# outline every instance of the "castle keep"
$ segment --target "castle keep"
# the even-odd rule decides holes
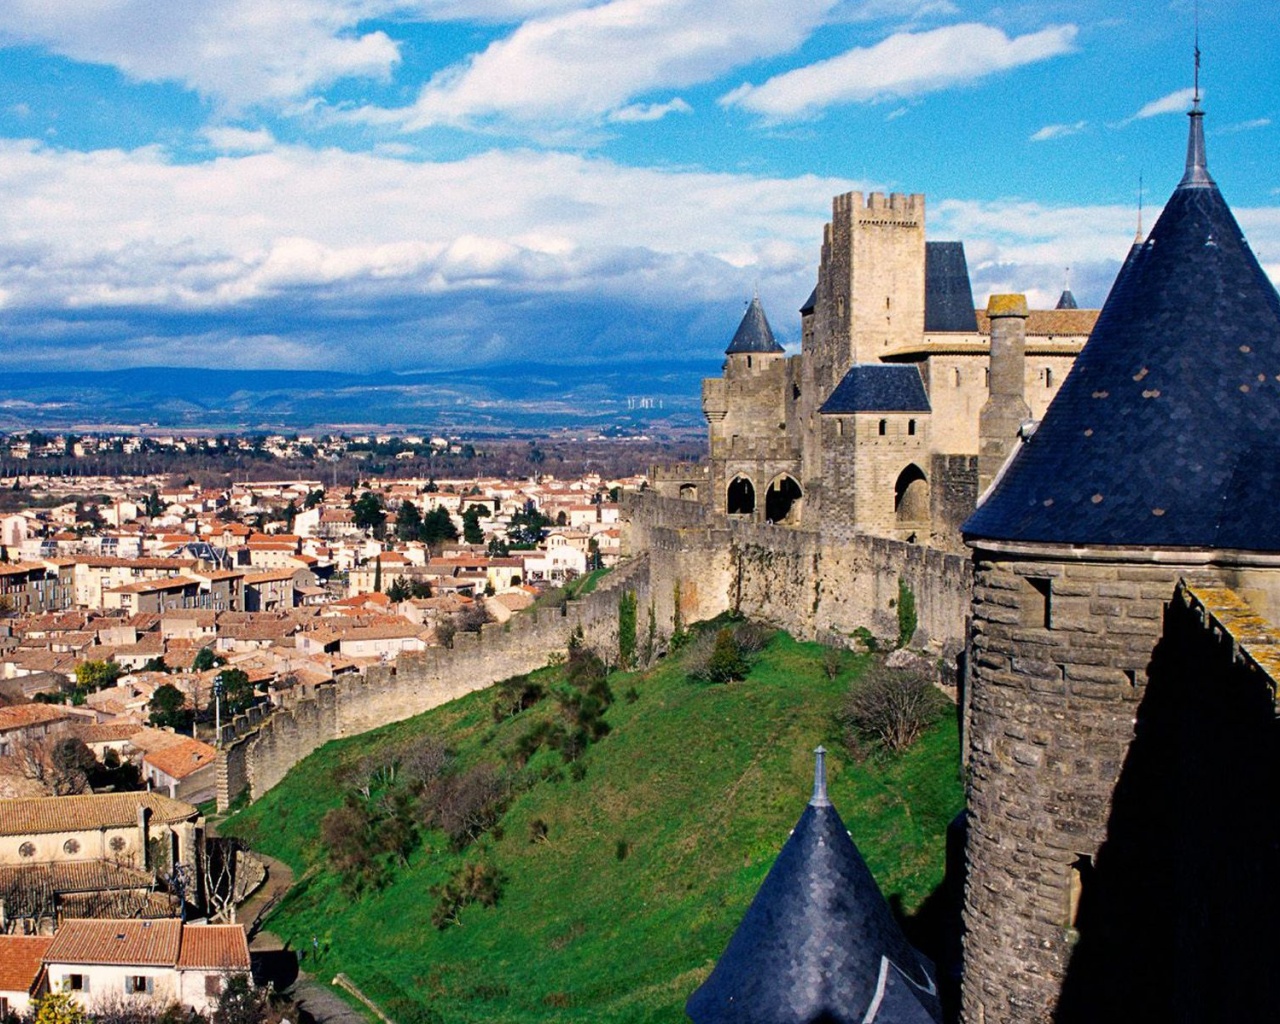
[[[1068,291],[1055,310],[1032,311],[1000,302],[987,311],[975,311],[962,243],[925,241],[925,196],[854,192],[836,197],[823,240],[817,287],[801,309],[802,349],[790,358],[777,343],[758,299],[753,300],[728,348],[722,377],[703,381],[703,408],[710,427],[710,458],[704,477],[657,474],[659,493],[698,499],[722,514],[819,532],[832,539],[869,534],[957,549],[959,525],[973,508],[980,490],[980,458],[997,462],[1025,420],[1041,417],[1091,330],[1097,312],[1079,309]]]

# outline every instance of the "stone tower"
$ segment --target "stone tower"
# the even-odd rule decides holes
[[[1185,174],[1146,241],[1126,260],[1088,342],[1039,425],[963,529],[975,562],[968,721],[970,781],[962,1004],[966,1024],[1272,1019],[1277,1002],[1275,971],[1247,937],[1271,930],[1277,910],[1277,800],[1259,780],[1276,769],[1275,685],[1264,671],[1236,678],[1247,653],[1218,626],[1185,613],[1186,593],[1228,594],[1252,642],[1266,647],[1280,638],[1270,625],[1280,608],[1280,300],[1207,171],[1199,103],[1192,109]],[[1221,661],[1196,656],[1198,631]]]

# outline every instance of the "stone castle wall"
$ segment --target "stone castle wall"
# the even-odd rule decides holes
[[[641,556],[606,577],[597,591],[560,609],[531,610],[514,617],[506,624],[487,624],[479,634],[458,633],[453,648],[437,648],[401,654],[394,665],[381,665],[295,695],[286,695],[281,708],[258,723],[243,716],[224,728],[223,746],[218,759],[218,807],[224,809],[245,791],[254,800],[278,783],[296,763],[328,741],[357,734],[413,716],[502,679],[543,667],[554,652],[564,652],[571,633],[580,625],[587,643],[605,652],[617,652],[618,599],[624,590],[634,590],[642,607],[648,603],[648,562]]]
[[[963,1019],[969,1024],[1034,1024],[1062,1019],[1058,999],[1084,925],[1080,916],[1094,894],[1089,887],[1107,837],[1124,831],[1116,816],[1117,792],[1134,794],[1133,747],[1154,681],[1148,677],[1162,661],[1160,643],[1167,645],[1166,612],[1181,577],[1203,584],[1222,583],[1224,572],[1195,565],[1005,559],[978,551],[975,569],[970,689],[967,714],[969,787]],[[1161,833],[1146,872],[1175,856],[1173,830],[1155,829]],[[1192,684],[1201,701],[1211,677],[1199,676]],[[1182,894],[1174,884],[1159,898],[1176,903]],[[1226,578],[1233,586],[1249,578],[1232,572]],[[1182,806],[1173,817],[1185,820],[1191,808]],[[1160,717],[1146,709],[1147,717],[1159,727]],[[1129,765],[1129,790],[1120,784]]]
[[[675,593],[679,594],[684,622],[704,619],[731,610],[778,625],[801,638],[835,640],[863,627],[880,637],[897,638],[898,581],[903,580],[915,596],[920,629],[915,642],[960,642],[965,635],[971,575],[967,558],[924,546],[860,534],[843,538],[710,515],[691,503],[644,496],[631,498],[634,521],[632,542],[649,555],[650,592],[660,628],[667,629],[672,621]]]

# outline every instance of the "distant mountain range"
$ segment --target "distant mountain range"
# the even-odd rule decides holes
[[[472,369],[408,374],[382,373],[366,375],[319,371],[234,370],[152,367],[107,371],[0,373],[0,432],[32,428],[148,428],[259,431],[386,427],[491,430],[596,427],[640,428],[660,422],[672,427],[701,425],[700,381],[720,373],[719,361],[591,365],[512,364]]]

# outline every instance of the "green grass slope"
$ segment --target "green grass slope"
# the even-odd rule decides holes
[[[221,827],[293,866],[300,881],[268,923],[277,934],[308,955],[315,935],[325,952],[302,965],[327,977],[342,970],[401,1023],[507,1021],[677,1022],[683,1020],[683,1002],[713,966],[809,798],[814,746],[827,746],[830,795],[886,895],[912,914],[942,880],[945,826],[962,806],[956,725],[949,715],[902,756],[847,760],[833,712],[862,662],[852,657],[835,681],[822,670],[821,649],[779,634],[756,660],[747,681],[718,686],[688,682],[677,655],[648,672],[613,676],[614,702],[606,716],[612,730],[582,757],[587,774],[575,782],[552,750],[538,753],[521,773],[530,781],[513,799],[497,831],[461,854],[449,851],[443,834],[429,832],[386,887],[353,899],[329,870],[318,837],[322,815],[343,801],[345,772],[361,758],[431,733],[444,739],[462,764],[499,760],[537,716],[555,714],[550,700],[495,726],[491,695],[481,691],[414,719],[322,748],[297,766],[281,784]],[[431,924],[432,889],[465,863],[482,859],[498,866],[507,880],[498,906],[464,909],[460,925],[440,931]],[[535,819],[547,823],[546,841],[530,839]]]

